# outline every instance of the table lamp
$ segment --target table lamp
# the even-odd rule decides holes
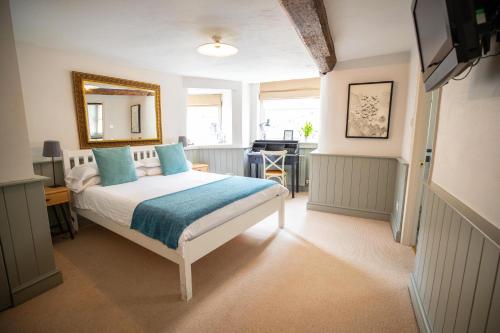
[[[51,187],[57,187],[56,183],[55,172],[55,163],[54,158],[56,157],[60,157],[61,155],[61,150],[59,141],[52,140],[48,140],[44,142],[44,143],[42,156],[46,157],[50,157],[52,158],[53,180],[53,185],[49,186]]]

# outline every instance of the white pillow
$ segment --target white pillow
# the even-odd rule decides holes
[[[73,192],[78,193],[82,191],[88,187],[95,185],[97,185],[101,183],[101,179],[99,176],[95,176],[83,182],[83,184],[82,188],[79,189],[79,191],[75,191]]]
[[[146,175],[149,176],[162,175],[162,170],[160,166],[156,166],[158,167],[150,167],[145,169]]]
[[[157,157],[154,157],[150,158],[144,159],[139,162],[141,162],[143,167],[146,168],[146,173],[147,173],[147,169],[152,168],[161,167],[161,165],[160,161]],[[188,160],[186,160],[187,165],[189,170],[193,169],[192,168],[192,162],[191,162]],[[156,172],[155,175],[157,175]],[[151,175],[150,174],[146,174],[149,175]]]
[[[146,168],[150,168],[159,167],[161,166],[159,159],[156,157],[151,157],[153,158],[149,158],[141,160],[142,165]]]
[[[143,177],[147,175],[146,170],[144,167],[138,167],[140,168],[136,168],[136,174],[138,178]]]
[[[99,170],[95,161],[90,163],[83,164],[74,167],[65,178],[66,185],[72,192],[78,193],[82,191],[89,186],[93,185],[100,184]],[[134,162],[136,169],[136,174],[138,178],[146,176],[146,173],[141,162],[136,161]]]
[[[91,162],[93,163],[88,163],[80,165],[74,167],[65,178],[65,181],[69,189],[77,193],[78,193],[84,189],[84,183],[93,177],[100,175],[98,169],[96,162]]]

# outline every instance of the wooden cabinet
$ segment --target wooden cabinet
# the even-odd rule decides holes
[[[192,169],[197,171],[208,172],[209,170],[209,165],[207,164],[197,163],[193,163]]]
[[[45,187],[45,195],[46,205],[49,206],[58,205],[62,204],[67,203],[70,201],[69,189],[65,187]]]

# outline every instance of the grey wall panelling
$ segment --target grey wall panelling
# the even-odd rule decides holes
[[[411,275],[409,290],[421,332],[500,332],[500,274],[499,270],[500,248],[500,230],[490,223],[479,217],[438,186],[434,184],[430,186],[424,184],[424,195],[414,272]]]
[[[62,282],[61,273],[56,269],[53,256],[53,251],[47,215],[43,186],[44,178],[36,177],[27,181],[1,185],[0,190],[0,235],[3,258],[7,273],[13,304],[18,304]]]
[[[384,220],[389,221],[393,211],[397,180],[399,185],[404,185],[404,181],[396,177],[403,176],[398,173],[399,163],[396,158],[320,154],[312,153],[309,158],[310,168],[310,180],[308,208],[311,209]]]
[[[8,280],[7,273],[2,249],[0,246],[0,311],[1,311],[12,306],[12,300],[10,290],[10,285]]]
[[[209,165],[209,171],[211,172],[223,174],[229,174],[242,176],[246,175],[246,148],[200,148],[198,149],[190,149],[186,150],[186,157],[194,163],[205,163]]]
[[[53,185],[53,174],[52,165],[51,161],[46,161],[40,162],[33,163],[34,174],[49,178],[43,182],[47,185]],[[60,185],[64,185],[64,178],[63,165],[62,160],[56,160],[55,163],[55,167],[56,183]]]

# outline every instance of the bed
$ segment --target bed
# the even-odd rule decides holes
[[[178,240],[178,245],[176,249],[170,248],[161,242],[131,228],[132,216],[136,207],[143,201],[163,195],[179,192],[205,184],[214,183],[229,176],[190,170],[183,173],[167,176],[150,176],[142,177],[134,182],[105,187],[98,185],[90,186],[80,193],[72,193],[72,208],[76,216],[80,215],[142,246],[179,265],[180,285],[181,298],[186,301],[192,298],[191,264],[259,222],[273,213],[278,212],[279,228],[284,228],[284,202],[288,192],[285,188],[278,184],[231,203],[200,218],[184,230]],[[64,171],[66,176],[75,166],[93,162],[93,155],[91,150],[65,151],[63,153]],[[155,148],[151,146],[131,147],[133,159],[137,161],[156,156]]]

